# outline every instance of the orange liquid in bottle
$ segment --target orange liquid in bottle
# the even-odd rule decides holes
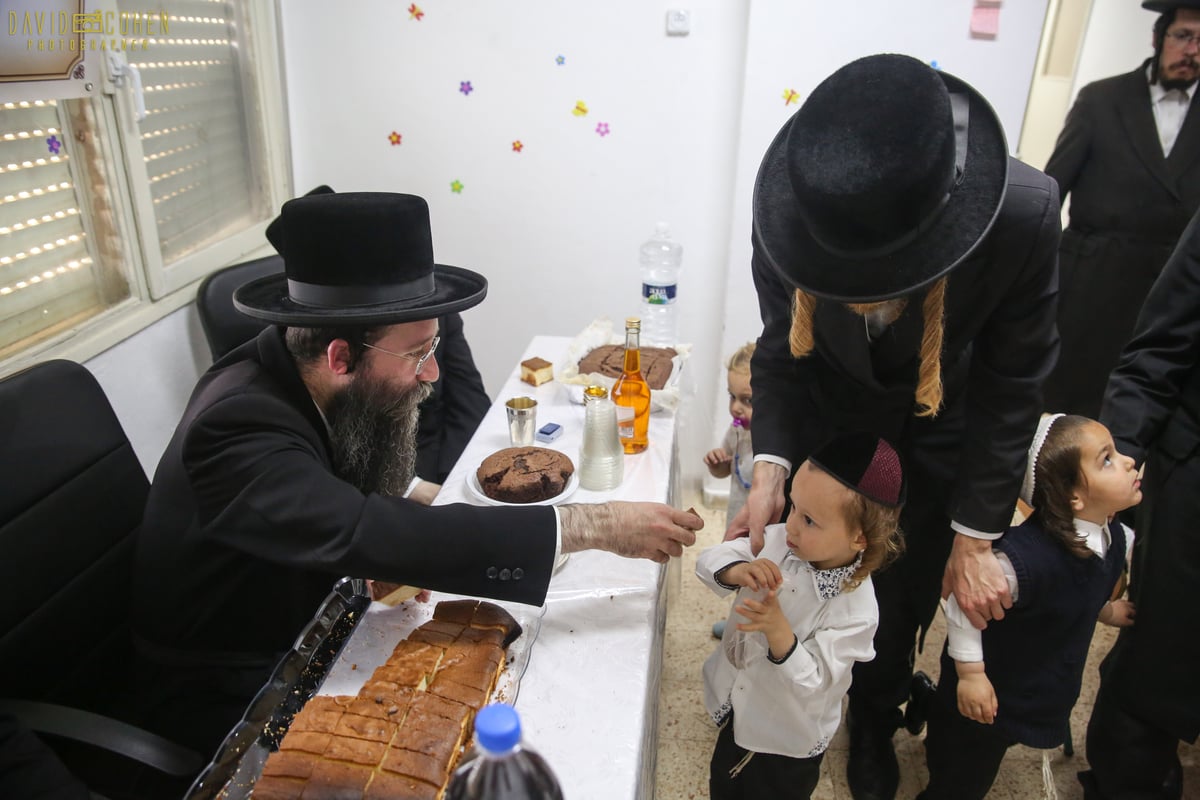
[[[648,446],[648,428],[650,412],[650,389],[640,370],[640,319],[630,317],[626,322],[626,337],[623,373],[612,389],[611,398],[617,407],[618,427],[620,440],[625,453],[632,454],[643,452]]]

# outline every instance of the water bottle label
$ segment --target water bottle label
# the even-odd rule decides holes
[[[643,300],[649,304],[660,305],[672,304],[676,299],[676,285],[652,285],[643,283],[642,288]]]

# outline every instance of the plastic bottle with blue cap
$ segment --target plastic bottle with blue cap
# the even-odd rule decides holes
[[[479,755],[456,770],[447,791],[447,800],[562,800],[563,795],[557,779],[547,763],[538,753],[522,744],[520,717],[511,705],[493,704],[480,709],[475,719],[475,744]]]

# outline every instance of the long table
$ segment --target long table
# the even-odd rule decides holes
[[[592,551],[572,554],[552,578],[538,636],[532,647],[516,703],[528,743],[548,759],[570,800],[653,797],[657,740],[657,714],[668,584],[678,579],[678,559],[668,566]],[[535,387],[520,381],[516,366],[440,491],[435,504],[463,502],[481,504],[466,482],[486,456],[509,445],[505,401],[514,396],[532,396],[538,401],[537,426],[556,421],[564,430],[555,442],[535,444],[560,450],[578,462],[584,424],[584,407],[568,397],[581,389],[554,381]],[[615,500],[676,501],[677,454],[674,416],[669,412],[652,413],[649,431],[650,447],[643,453],[625,456],[623,481],[617,489],[605,493],[578,489],[566,502],[587,503]],[[521,358],[540,357],[557,366],[571,339],[538,335],[530,343]]]

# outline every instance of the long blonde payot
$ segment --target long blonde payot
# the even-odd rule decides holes
[[[942,278],[935,283],[926,294],[923,304],[924,324],[919,359],[918,384],[915,392],[916,416],[923,417],[936,416],[942,403],[943,391],[940,362],[944,333],[944,301],[947,278]],[[792,323],[789,335],[789,345],[792,355],[798,359],[810,355],[814,347],[813,326],[816,303],[816,297],[797,288],[794,293],[792,308]]]

